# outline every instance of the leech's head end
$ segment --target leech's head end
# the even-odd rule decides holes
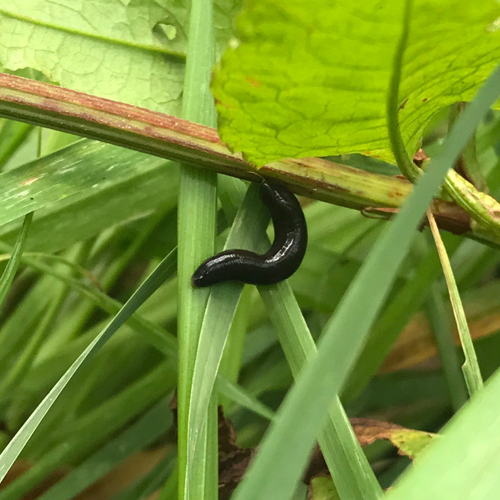
[[[214,258],[210,258],[199,266],[194,273],[191,278],[192,287],[196,288],[207,287],[212,285],[217,282],[215,274],[211,268]]]
[[[194,288],[198,288],[202,287],[207,286],[204,282],[203,275],[199,274],[197,270],[193,275],[191,278],[191,283]]]

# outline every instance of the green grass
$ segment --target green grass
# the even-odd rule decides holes
[[[93,1],[75,17],[58,2],[42,2],[27,16],[0,2],[0,20],[18,29],[18,54],[0,52],[4,70],[41,80],[59,77],[58,83],[214,127],[218,121],[228,147],[244,146],[244,157],[262,163],[284,155],[364,153],[369,156],[336,156],[335,161],[351,167],[349,181],[341,177],[346,170],[324,171],[338,201],[346,185],[372,190],[369,199],[402,201],[383,182],[370,185],[366,171],[391,176],[399,170],[418,182],[391,222],[364,217],[358,211],[314,200],[323,196],[318,166],[310,180],[304,167],[291,163],[275,172],[284,184],[317,186],[303,202],[309,236],[307,254],[299,270],[284,283],[258,287],[229,283],[207,289],[193,289],[189,277],[205,258],[224,248],[267,249],[272,236],[268,213],[258,197],[258,185],[203,169],[214,150],[200,151],[201,139],[192,145],[204,164],[178,164],[158,157],[50,130],[87,122],[94,136],[99,130],[95,114],[76,117],[57,114],[65,108],[38,111],[34,90],[30,104],[20,104],[26,124],[3,119],[0,123],[0,443],[0,500],[19,500],[48,480],[49,487],[38,496],[45,500],[71,500],[91,486],[113,500],[140,500],[158,493],[160,500],[217,500],[219,485],[234,500],[306,500],[303,476],[316,442],[326,462],[309,493],[311,500],[442,499],[490,500],[498,490],[498,411],[500,352],[499,250],[441,230],[440,258],[428,229],[419,227],[433,196],[448,196],[449,206],[471,227],[466,236],[496,242],[500,231],[495,199],[500,197],[499,101],[498,34],[493,0],[487,0],[481,13],[459,0],[446,7],[436,0],[423,11],[419,2],[402,0],[380,10],[376,1],[354,2],[351,10],[340,3],[256,0],[239,11],[239,2],[195,0],[186,6],[114,6],[115,24],[104,24]],[[440,433],[410,468],[391,445],[379,441],[362,450],[348,418],[374,418],[415,429]],[[243,478],[236,455],[219,465],[228,431],[218,421],[217,404],[234,425],[237,446],[255,447],[256,455]],[[403,372],[379,373],[395,344],[404,362],[415,355],[425,363]],[[471,177],[488,183],[490,199],[460,179],[452,167],[464,148],[464,165],[471,165]],[[106,65],[91,69],[92,54],[108,54],[117,79],[128,66],[128,82],[116,88]],[[422,137],[431,159],[420,173],[410,159]],[[127,126],[131,146],[140,138],[118,105],[107,104]],[[48,38],[55,42],[45,63],[32,56]],[[64,49],[87,56],[64,66]],[[437,351],[430,340],[415,341],[422,329],[436,335]],[[8,86],[1,84],[0,113],[5,112]],[[241,175],[236,156],[223,167]],[[8,472],[26,464],[31,468],[16,478]],[[444,23],[431,34],[430,19],[438,16]],[[456,314],[463,346],[454,341]],[[464,23],[470,28],[460,40],[454,35]],[[241,40],[225,51],[227,42],[237,33]],[[350,189],[347,200],[368,198]],[[474,100],[468,105],[447,106],[460,100]],[[95,21],[91,28],[80,22],[84,17]],[[19,62],[42,72],[16,68]],[[217,118],[210,84],[218,100]],[[53,475],[65,477],[51,485]]]

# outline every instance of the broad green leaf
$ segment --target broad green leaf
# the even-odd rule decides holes
[[[22,0],[16,1],[0,0],[0,62],[6,69],[13,70],[29,67],[40,71],[51,81],[76,90],[173,114],[180,113],[180,98],[182,91],[187,34],[187,9],[189,2],[181,0],[172,1],[136,0],[125,2],[118,0],[87,0],[75,3],[62,0]],[[216,16],[217,36],[220,48],[232,34],[232,19],[239,5],[239,0],[220,0],[217,4]]]
[[[444,144],[440,153],[435,157],[396,217],[379,238],[325,329],[318,345],[318,355],[308,360],[285,399],[263,442],[258,454],[234,496],[234,500],[252,500],[256,498],[272,498],[276,500],[287,500],[291,497],[300,477],[329,408],[337,396],[365,342],[370,329],[395,279],[397,271],[410,247],[415,232],[426,209],[478,124],[500,93],[500,66],[498,66],[471,104],[460,117]]]
[[[388,2],[355,0],[351,2],[316,0],[305,2],[301,0],[257,0],[247,4],[238,20],[240,45],[226,52],[215,74],[213,90],[218,103],[219,127],[222,139],[258,165],[284,157],[326,156],[358,152],[393,162],[386,125],[386,95],[394,52],[400,33],[404,0]],[[496,0],[488,0],[478,3],[461,0],[414,0],[409,39],[404,60],[399,98],[401,105],[399,116],[403,139],[410,155],[416,150],[424,127],[439,109],[455,102],[470,100],[500,58],[500,6]]]
[[[9,71],[27,67],[37,69],[50,80],[73,89],[158,110],[177,112],[181,93],[184,64],[181,50],[185,36],[183,26],[184,19],[179,19],[178,9],[168,9],[154,1],[134,1],[125,3],[115,0],[104,2],[94,0],[69,4],[61,0],[53,2],[45,0],[22,0],[14,2],[2,0],[0,4],[0,61]],[[166,23],[174,39],[170,42],[166,35],[163,42],[154,35],[153,28],[159,23]]]

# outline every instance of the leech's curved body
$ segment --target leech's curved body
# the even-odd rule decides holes
[[[201,264],[192,277],[192,284],[196,287],[203,287],[226,281],[236,281],[259,285],[268,285],[277,283],[286,279],[296,271],[302,262],[307,246],[307,227],[302,209],[296,197],[285,187],[263,181],[261,186],[260,195],[262,200],[270,211],[275,233],[275,238],[271,247],[265,254],[261,255],[245,250],[228,250],[211,257]]]

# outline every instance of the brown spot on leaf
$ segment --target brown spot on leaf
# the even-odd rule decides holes
[[[400,455],[407,456],[412,460],[437,436],[431,433],[409,429],[393,423],[364,418],[351,418],[350,422],[357,438],[362,447],[367,446],[380,439],[389,441],[396,447]],[[310,484],[311,480],[316,477],[323,475],[328,475],[328,470],[326,463],[319,447],[317,445],[311,457],[310,464],[304,476],[303,480],[306,484]]]
[[[350,421],[358,440],[363,447],[371,444],[379,439],[388,439],[388,437],[395,429],[400,430],[405,428],[402,426],[388,422],[380,421],[374,419],[358,418],[352,418]]]
[[[408,98],[404,100],[399,107],[399,111],[400,110],[404,109],[409,99],[410,98]]]

